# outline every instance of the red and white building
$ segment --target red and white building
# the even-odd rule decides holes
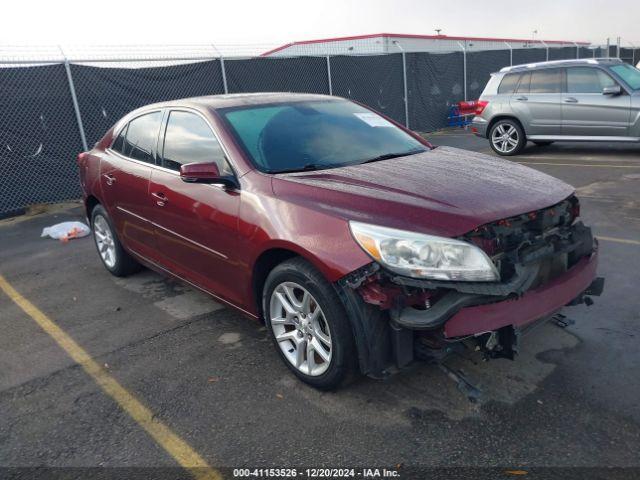
[[[381,33],[376,34],[298,41],[283,45],[263,53],[262,56],[272,57],[283,56],[315,56],[338,55],[369,55],[405,52],[448,52],[465,50],[470,51],[534,48],[589,47],[591,43],[585,42],[563,41],[557,40],[534,40],[507,38],[493,38],[435,35],[421,35]]]

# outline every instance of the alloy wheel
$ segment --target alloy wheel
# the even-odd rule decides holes
[[[97,215],[94,220],[93,230],[95,239],[100,256],[109,269],[114,267],[116,263],[116,251],[114,239],[111,229],[103,216]]]
[[[294,282],[283,282],[276,286],[270,298],[270,320],[273,333],[278,344],[285,358],[298,370],[305,375],[314,376],[322,375],[329,367],[332,357],[332,344],[331,333],[322,309],[310,292],[300,285]]]
[[[505,123],[497,126],[493,131],[491,141],[497,150],[502,153],[511,153],[518,147],[519,141],[519,137],[517,129],[512,125]]]

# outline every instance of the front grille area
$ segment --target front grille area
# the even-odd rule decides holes
[[[590,231],[579,222],[575,221],[579,213],[578,201],[574,196],[550,207],[501,220],[481,226],[464,236],[465,240],[472,242],[484,250],[494,262],[500,273],[502,282],[508,281],[515,275],[517,266],[538,265],[539,271],[532,287],[546,283],[564,272],[574,264],[578,258],[591,251]]]

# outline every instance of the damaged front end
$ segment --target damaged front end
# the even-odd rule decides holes
[[[591,297],[602,293],[604,279],[596,278],[597,256],[597,243],[590,230],[579,221],[579,202],[574,196],[554,206],[481,226],[459,238],[477,246],[487,254],[500,274],[500,282],[483,282],[428,280],[408,277],[391,272],[374,262],[343,278],[338,284],[338,289],[351,317],[363,372],[375,377],[383,377],[417,359],[440,360],[457,349],[466,346],[483,352],[485,358],[513,358],[517,353],[519,336],[533,325],[549,319],[564,306],[592,302]]]

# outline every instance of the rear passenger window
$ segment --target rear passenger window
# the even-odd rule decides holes
[[[510,94],[514,93],[517,86],[520,78],[520,74],[506,74],[503,78],[498,88],[498,94]]]
[[[576,94],[585,93],[597,93],[601,94],[604,88],[617,85],[611,77],[601,70],[597,68],[574,67],[567,69],[567,93],[572,93]]]
[[[231,175],[232,171],[226,160],[224,153],[217,139],[206,121],[198,115],[182,111],[171,111],[167,124],[164,142],[162,166],[174,170],[179,170],[181,165],[192,163],[201,163],[216,162],[221,175]]]
[[[522,75],[516,91],[518,93],[525,93],[525,94],[529,93],[531,74],[532,73],[528,72],[523,74]]]
[[[119,134],[112,144],[111,149],[119,153],[123,154],[124,152],[124,141],[127,130],[128,125],[125,125],[121,130]]]
[[[562,77],[560,69],[545,69],[543,70],[537,70],[532,72],[529,93],[561,93],[561,85]]]
[[[162,116],[161,112],[153,112],[136,118],[130,122],[128,126],[124,143],[124,155],[134,159],[149,163],[155,163],[153,155],[153,148],[157,141],[158,132]]]

